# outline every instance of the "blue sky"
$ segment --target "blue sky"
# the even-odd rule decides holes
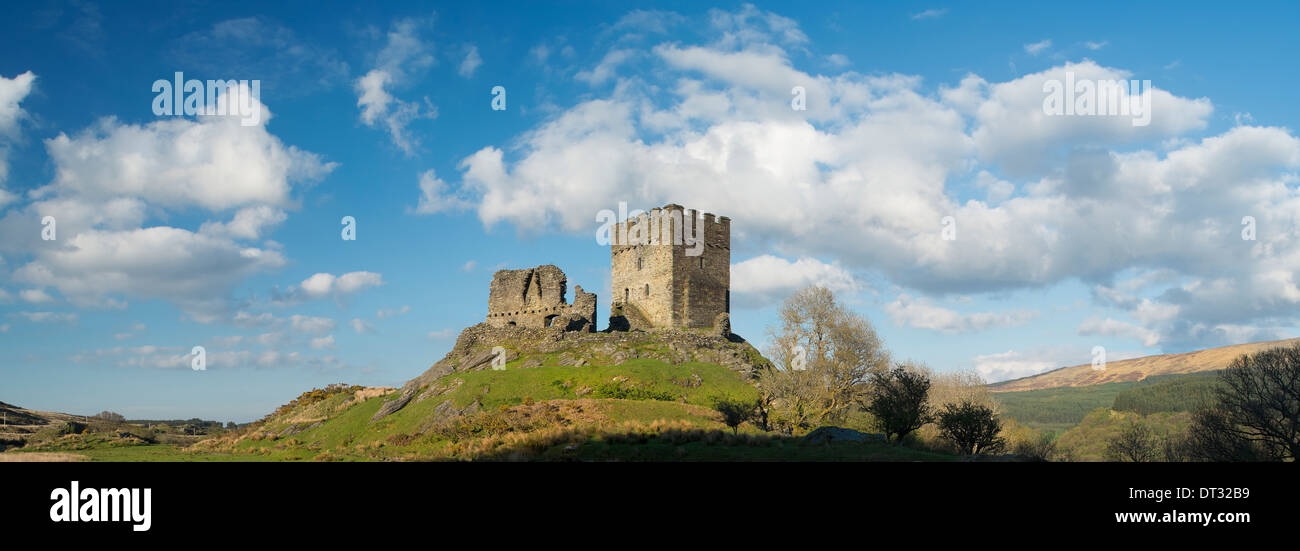
[[[616,2],[403,4],[229,3],[56,3],[15,5],[0,24],[0,398],[26,407],[83,413],[110,409],[134,418],[255,419],[305,390],[333,382],[398,386],[446,354],[460,329],[483,319],[492,271],[552,263],[601,300],[601,316],[609,312],[608,250],[594,240],[598,210],[676,203],[732,217],[734,330],[761,346],[780,300],[804,284],[824,284],[874,323],[895,357],[920,360],[941,371],[973,369],[993,381],[1090,361],[1093,347],[1104,346],[1109,359],[1295,336],[1300,295],[1300,146],[1294,60],[1300,11],[1293,3],[782,3]],[[156,115],[152,85],[178,72],[187,78],[258,81],[261,117],[247,126],[234,117]],[[1067,75],[1086,80],[1149,80],[1150,125],[1119,116],[1048,116],[1042,84]],[[194,345],[207,351],[207,370],[189,368]],[[357,220],[356,241],[339,236],[345,215]],[[494,86],[505,88],[505,110],[492,110]],[[41,239],[46,215],[56,220],[55,240]],[[802,87],[807,108],[792,109],[793,87]],[[955,240],[941,237],[946,215],[955,222]],[[1254,218],[1254,239],[1242,239],[1245,216]]]

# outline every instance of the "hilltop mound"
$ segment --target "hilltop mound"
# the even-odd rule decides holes
[[[690,330],[669,330],[589,333],[563,331],[553,328],[494,327],[481,323],[465,329],[450,352],[421,375],[407,382],[397,397],[386,402],[372,420],[377,420],[400,410],[418,395],[421,400],[451,392],[452,387],[430,384],[453,373],[465,373],[490,369],[499,349],[504,351],[505,369],[529,369],[547,367],[620,366],[632,360],[644,359],[675,366],[691,363],[713,364],[733,371],[744,380],[752,381],[759,371],[770,364],[753,346],[734,335],[728,338]],[[477,401],[467,407],[478,410]]]
[[[306,393],[258,422],[229,435],[200,442],[184,452],[195,458],[254,457],[277,460],[781,460],[948,460],[949,456],[872,442],[837,441],[814,444],[766,432],[747,422],[735,434],[712,407],[716,399],[758,400],[755,376],[769,362],[740,337],[723,338],[705,330],[664,330],[594,333],[565,331],[554,328],[492,327],[481,323],[464,330],[449,354],[398,390],[336,385]],[[506,364],[493,370],[493,361],[503,349]]]
[[[556,328],[493,327],[482,323],[466,328],[446,356],[398,390],[336,385],[306,393],[241,432],[194,445],[196,453],[251,453],[283,459],[486,459],[555,454],[569,458],[582,447],[582,458],[607,454],[609,443],[665,436],[681,443],[707,439],[781,447],[771,438],[731,434],[711,406],[717,396],[757,399],[753,380],[768,361],[740,337],[720,337],[703,330],[666,330],[593,333],[566,331]],[[492,368],[499,352],[506,363]]]
[[[450,353],[399,389],[338,384],[308,391],[258,421],[192,442],[153,442],[130,433],[110,441],[100,433],[57,437],[49,447],[23,447],[24,459],[56,459],[55,454],[36,455],[30,452],[73,452],[77,457],[98,460],[198,461],[330,461],[551,460],[572,461],[705,461],[764,460],[947,461],[951,455],[838,436],[815,441],[768,432],[753,420],[729,427],[714,406],[720,398],[733,402],[757,402],[756,376],[770,363],[742,338],[710,328],[593,333],[555,328],[493,327],[481,323],[463,331]]]
[[[1107,362],[1104,370],[1094,370],[1091,365],[1080,365],[1061,368],[1032,376],[993,384],[989,387],[995,392],[1021,391],[1063,387],[1080,387],[1107,383],[1140,381],[1148,377],[1159,375],[1180,374],[1220,370],[1226,368],[1231,361],[1241,355],[1254,353],[1267,349],[1284,346],[1300,341],[1300,339],[1285,339],[1220,347],[1184,353],[1155,355],[1119,361]]]

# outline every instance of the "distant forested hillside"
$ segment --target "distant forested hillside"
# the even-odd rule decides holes
[[[1154,376],[1141,381],[1110,383],[1081,387],[1065,387],[994,394],[995,399],[1002,405],[1004,414],[1023,424],[1039,430],[1061,432],[1077,425],[1091,412],[1099,408],[1107,408],[1147,415],[1159,412],[1174,412],[1193,411],[1207,399],[1216,383],[1219,371],[1198,373]]]
[[[1119,393],[1113,400],[1112,410],[1133,412],[1144,416],[1159,412],[1176,412],[1193,411],[1212,402],[1215,388],[1218,384],[1220,372],[1213,372],[1173,376],[1153,377],[1150,384],[1139,383]]]

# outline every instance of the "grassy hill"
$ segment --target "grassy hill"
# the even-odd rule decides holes
[[[0,462],[36,458],[53,461],[77,461],[89,459],[130,460],[136,455],[180,457],[180,450],[205,438],[223,434],[225,430],[220,423],[198,419],[180,420],[124,420],[32,410],[0,402],[0,412],[4,420],[4,426],[0,427],[0,451],[10,451],[0,455]]]
[[[3,425],[0,425],[0,452],[7,448],[23,446],[36,435],[43,432],[50,432],[68,422],[85,424],[90,421],[89,417],[59,413],[32,410],[0,401],[0,419],[3,419]]]
[[[399,389],[340,385],[309,391],[254,423],[232,429],[204,425],[106,420],[27,410],[0,403],[9,419],[28,424],[10,428],[12,449],[0,455],[0,460],[220,461],[603,460],[633,461],[858,460],[946,461],[955,457],[916,446],[842,442],[813,445],[798,438],[768,433],[747,422],[733,432],[712,407],[717,399],[756,400],[755,375],[769,365],[759,352],[739,337],[722,338],[706,330],[596,333],[564,332],[551,329],[494,328],[481,324],[465,329],[449,354]],[[1110,363],[1117,379],[1069,379],[1066,369],[995,386],[1004,416],[1029,429],[1059,433],[1058,445],[1078,459],[1098,459],[1105,440],[1132,422],[1142,422],[1165,434],[1176,434],[1186,423],[1189,413],[1211,396],[1219,370],[1239,354],[1290,342],[1279,341]],[[493,369],[494,360],[505,360],[504,369]],[[197,426],[208,434],[186,434]]]
[[[806,444],[802,439],[767,433],[746,422],[733,433],[712,406],[716,398],[751,400],[758,398],[753,377],[768,361],[743,339],[712,336],[706,331],[672,331],[605,333],[562,332],[548,329],[492,328],[482,324],[466,329],[448,355],[400,389],[336,385],[307,392],[257,422],[186,447],[137,444],[111,446],[23,448],[27,451],[67,452],[92,459],[138,461],[230,461],[593,460],[646,461],[865,460],[920,461],[954,459],[949,455],[878,443]],[[505,369],[493,369],[494,349],[505,350]]]
[[[1300,341],[1300,339],[1286,339],[1220,347],[1184,353],[1155,355],[1132,359],[1108,362],[1104,370],[1094,370],[1091,365],[1080,365],[1061,368],[1032,376],[993,384],[989,387],[995,392],[1026,391],[1066,387],[1083,387],[1112,383],[1141,381],[1151,376],[1193,373],[1225,369],[1233,359],[1244,354],[1252,354],[1266,349],[1289,345]]]

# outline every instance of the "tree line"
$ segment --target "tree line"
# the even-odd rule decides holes
[[[896,444],[906,441],[924,426],[959,453],[970,455],[1002,452],[1008,447],[996,406],[983,380],[973,373],[935,374],[921,363],[893,360],[872,325],[864,317],[838,303],[830,290],[816,286],[802,289],[785,300],[779,314],[779,324],[769,329],[771,344],[767,355],[774,363],[759,375],[760,399],[746,402],[723,397],[715,401],[715,407],[733,430],[748,420],[762,429],[797,436],[823,425],[864,424],[885,434],[887,440]]]
[[[1195,409],[1190,425],[1185,432],[1161,437],[1141,423],[1132,423],[1107,445],[1107,459],[1122,461],[1205,461],[1224,462],[1247,461],[1295,461],[1300,453],[1300,342],[1288,346],[1275,348],[1237,357],[1219,375],[1205,398],[1206,403]]]
[[[715,405],[733,431],[747,420],[768,431],[798,436],[823,425],[868,424],[895,444],[918,439],[941,442],[963,456],[1010,452],[1036,460],[1058,456],[1052,435],[1041,435],[1000,418],[999,407],[982,379],[973,373],[935,373],[921,363],[894,360],[870,323],[864,317],[838,303],[830,290],[814,286],[797,291],[782,304],[778,325],[769,328],[771,365],[759,375],[760,398],[755,401],[720,399]],[[1184,434],[1160,435],[1141,423],[1132,423],[1106,442],[1106,459],[1116,461],[1295,461],[1300,449],[1300,347],[1300,343],[1236,358],[1218,375],[1188,378],[1128,389],[1115,397],[1115,411],[1193,411],[1192,421]],[[1012,444],[1007,436],[1018,435]]]

